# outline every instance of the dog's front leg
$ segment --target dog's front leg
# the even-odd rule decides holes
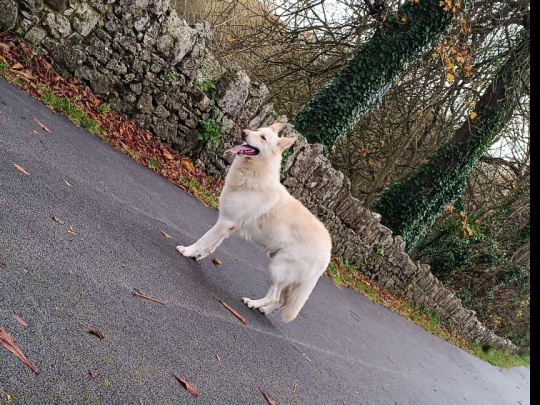
[[[216,248],[222,243],[224,239],[231,235],[235,230],[235,225],[231,222],[222,220],[218,220],[216,224],[194,244],[187,247],[181,246],[177,246],[176,250],[183,255],[187,257],[191,257],[200,260],[204,258],[215,251]]]

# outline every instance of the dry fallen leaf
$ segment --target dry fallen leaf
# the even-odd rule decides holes
[[[30,175],[26,169],[25,169],[21,166],[15,163],[12,163],[13,166],[18,170],[24,174],[28,176]]]
[[[217,266],[221,266],[222,264],[222,262],[217,258],[215,258],[212,260],[215,265]]]
[[[65,223],[66,222],[56,217],[52,217],[52,219],[56,222],[61,225],[64,225]]]
[[[278,405],[262,390],[259,386],[259,389],[262,394],[268,403],[270,405]]]
[[[248,323],[240,314],[227,304],[223,301],[213,294],[211,295],[219,302],[228,310],[241,321],[244,325],[248,325]]]
[[[5,267],[9,266],[5,263],[0,261],[0,265]]]
[[[74,231],[72,227],[73,226],[69,226],[69,228],[68,233],[69,233],[75,236],[77,235]]]
[[[10,334],[8,334],[0,325],[0,344],[6,349],[12,353],[31,369],[34,373],[39,374],[39,373],[29,361],[25,356],[20,349],[16,344]]]
[[[216,357],[219,363],[221,364],[221,359],[219,355],[216,355]]]
[[[37,119],[34,116],[34,119],[43,130],[48,133],[51,133],[51,131],[43,124]]]
[[[100,331],[94,328],[89,327],[84,325],[81,326],[85,327],[88,331],[89,333],[94,335],[103,340],[105,337]]]
[[[71,187],[71,185],[67,180],[63,179],[63,180],[66,184],[67,185],[70,187]]]
[[[11,66],[11,69],[18,70],[18,69],[22,69],[23,67],[23,65],[19,63],[15,63],[15,64]]]
[[[165,237],[168,238],[172,238],[172,236],[171,236],[162,230],[158,228],[159,232]]]
[[[195,387],[191,384],[177,375],[175,374],[173,374],[176,379],[181,383],[192,396],[197,397],[199,396],[199,394]]]
[[[12,314],[13,318],[22,326],[25,327],[29,326],[28,325],[23,319],[16,315]]]
[[[89,374],[92,378],[94,378],[98,376],[99,372],[95,370],[90,370],[92,369],[88,370]]]
[[[163,149],[163,154],[165,158],[170,160],[174,160],[175,158],[167,149]]]

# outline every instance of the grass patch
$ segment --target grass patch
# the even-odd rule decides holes
[[[84,111],[77,107],[76,102],[78,100],[71,100],[65,97],[57,97],[52,90],[47,88],[43,95],[41,97],[41,101],[51,109],[62,112],[73,122],[77,125],[84,128],[93,134],[100,135],[100,123],[97,121],[89,117]]]

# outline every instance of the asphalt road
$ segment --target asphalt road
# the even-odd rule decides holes
[[[0,78],[0,263],[0,301],[0,324],[12,337],[40,374],[35,374],[15,356],[0,346],[0,404],[38,405],[53,404],[152,404],[269,405],[259,388],[278,404],[317,405],[530,405],[530,369],[501,370],[475,358],[351,290],[342,289],[322,278],[298,319],[283,325],[279,313],[266,317],[248,309],[240,302],[243,296],[260,298],[267,292],[267,259],[261,251],[238,238],[230,238],[214,254],[223,264],[217,267],[210,258],[197,263],[176,253],[175,245],[192,243],[215,223],[218,214],[183,191],[50,110]],[[213,298],[212,293],[230,305],[250,323],[246,326]],[[192,397],[172,374],[180,376],[195,386],[201,396]],[[165,305],[132,295],[134,290],[163,301]],[[104,340],[88,332],[86,326],[103,332]],[[49,128],[52,133],[43,132],[34,117]],[[13,162],[27,169],[28,176],[16,169]],[[20,316],[29,326],[23,327],[12,315]],[[159,229],[173,237],[167,239]]]

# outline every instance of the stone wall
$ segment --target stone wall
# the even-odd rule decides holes
[[[124,114],[145,129],[150,130],[174,148],[191,156],[210,174],[225,174],[233,156],[225,152],[240,139],[240,129],[259,127],[275,121],[272,105],[262,104],[269,92],[264,84],[252,82],[242,70],[223,66],[210,52],[208,46],[211,36],[208,24],[201,23],[193,27],[180,20],[167,0],[19,0],[0,0],[0,29],[12,29],[34,46],[37,52],[52,57],[56,70],[65,75],[73,75],[87,85],[114,109]],[[453,332],[482,344],[489,344],[502,349],[516,349],[512,343],[498,337],[479,322],[474,312],[466,310],[460,301],[431,274],[429,266],[413,262],[405,252],[402,239],[380,224],[377,216],[365,209],[350,193],[350,182],[325,158],[321,145],[311,145],[300,140],[295,147],[283,175],[283,182],[292,193],[325,222],[333,237],[334,253],[345,258],[394,294],[407,300],[416,307],[437,314]],[[223,123],[227,129],[212,145],[198,138],[202,131],[201,120]],[[287,124],[283,133],[290,136],[294,130]]]

